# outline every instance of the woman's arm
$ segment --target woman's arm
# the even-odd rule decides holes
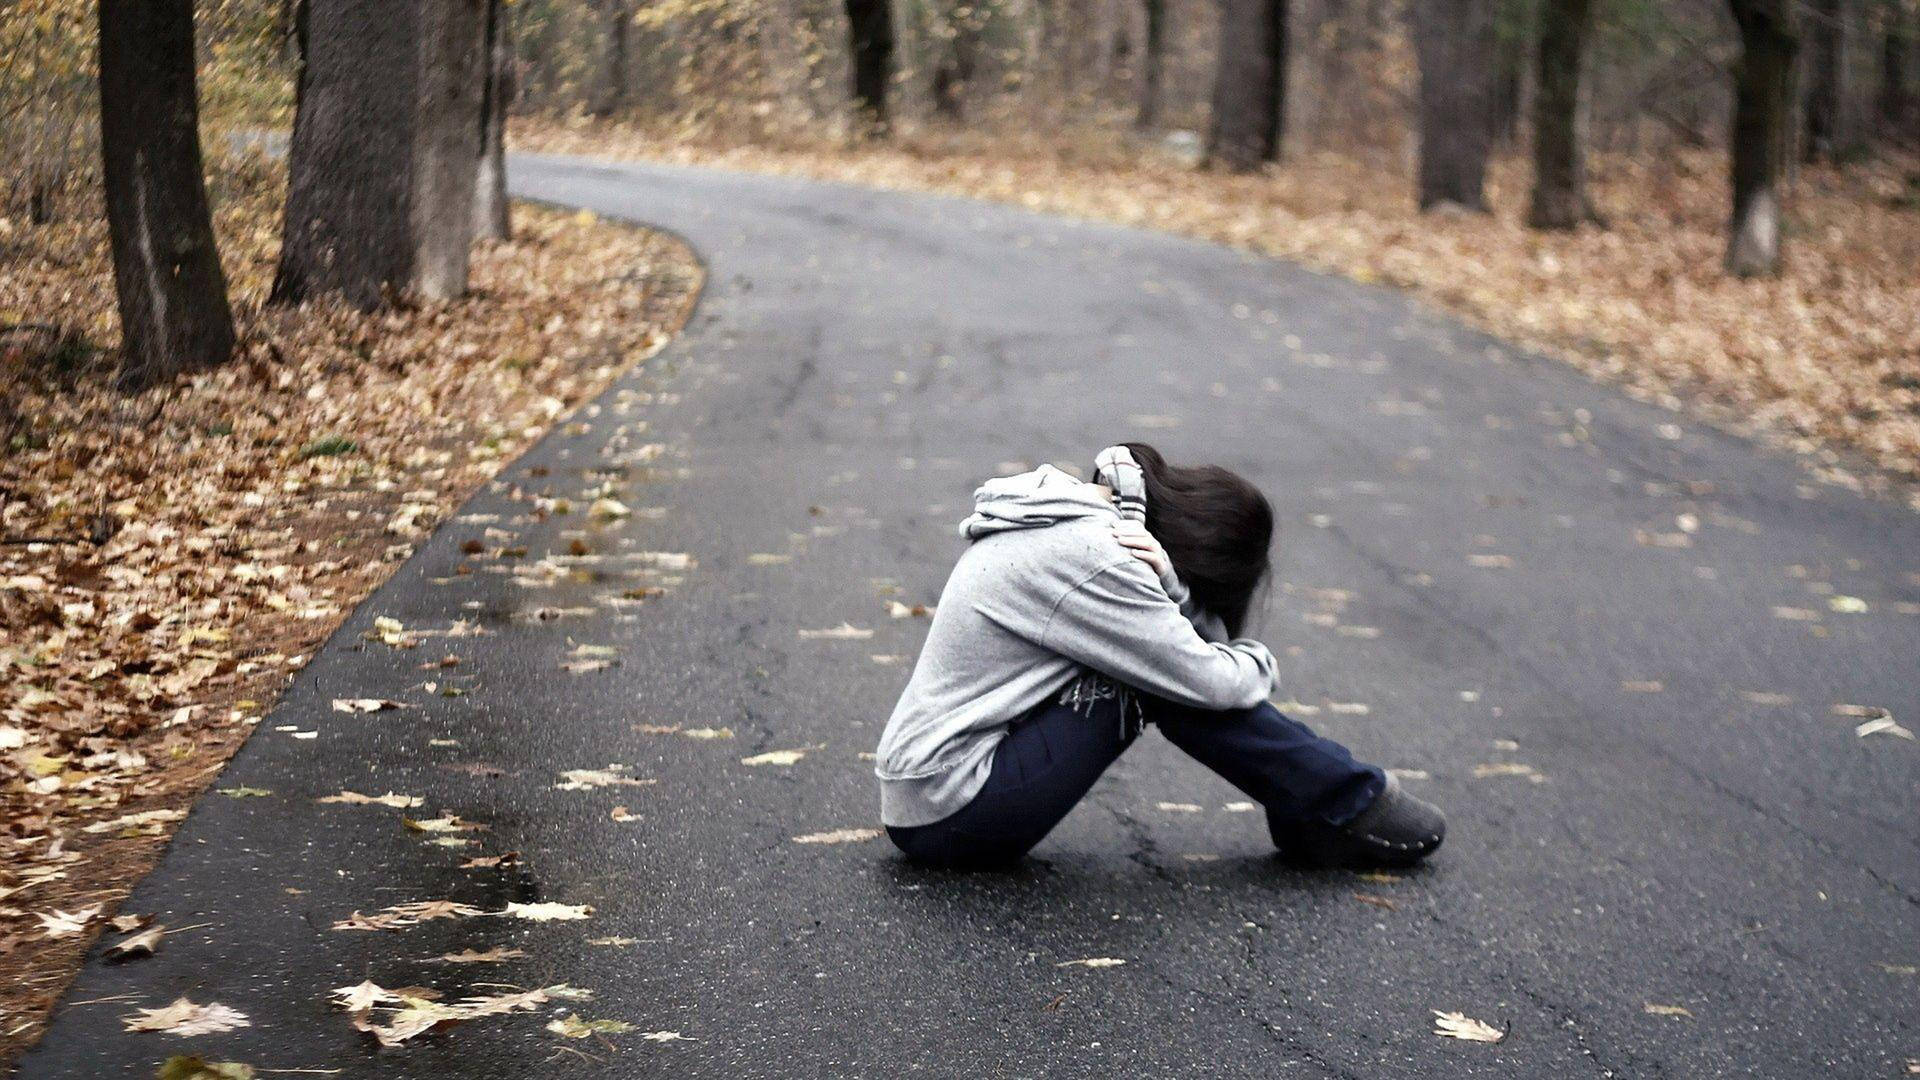
[[[1205,640],[1181,608],[1171,599],[1144,561],[1130,558],[1101,569],[1065,594],[1046,620],[1038,644],[1149,693],[1198,707],[1217,710],[1249,708],[1266,699],[1273,689],[1276,667],[1270,650],[1251,638],[1220,642]]]

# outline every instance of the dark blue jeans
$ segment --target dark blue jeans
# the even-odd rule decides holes
[[[1276,836],[1293,823],[1344,824],[1365,809],[1385,786],[1381,769],[1356,761],[1344,746],[1325,738],[1266,703],[1245,710],[1209,711],[1140,694],[1092,675],[1015,721],[996,750],[987,783],[966,806],[943,820],[920,827],[888,827],[889,838],[912,859],[947,865],[986,865],[1016,861],[1050,832],[1137,737],[1140,721],[1154,724],[1171,742],[1263,806]]]

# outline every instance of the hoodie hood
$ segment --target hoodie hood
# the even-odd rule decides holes
[[[1067,521],[1093,517],[1117,517],[1117,512],[1107,496],[1098,486],[1082,481],[1050,465],[1042,465],[1031,472],[988,480],[974,494],[975,511],[961,522],[958,530],[963,539],[976,540],[995,533],[1048,527]]]

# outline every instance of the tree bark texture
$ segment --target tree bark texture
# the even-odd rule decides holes
[[[1586,183],[1586,97],[1583,84],[1588,60],[1587,38],[1591,22],[1591,0],[1547,0],[1542,10],[1537,62],[1538,85],[1534,102],[1534,185],[1527,223],[1535,228],[1568,229],[1598,218],[1588,198]]]
[[[119,384],[131,390],[153,385],[191,366],[228,360],[236,343],[225,283],[212,230],[197,123],[196,63],[192,0],[101,0],[99,7],[99,84],[104,187],[123,345]]]
[[[1780,269],[1780,188],[1787,158],[1792,110],[1793,69],[1799,41],[1793,0],[1729,0],[1742,39],[1742,52],[1736,64],[1731,160],[1732,211],[1725,264],[1728,271],[1740,277],[1773,275]]]
[[[485,0],[309,0],[308,50],[290,156],[290,179],[281,260],[272,293],[277,302],[293,302],[333,292],[364,310],[381,305],[396,291],[438,299],[464,292],[480,143],[481,58]]]
[[[1419,70],[1418,133],[1419,139],[1418,204],[1424,210],[1447,204],[1474,211],[1485,211],[1484,182],[1492,135],[1491,110],[1494,58],[1494,0],[1414,0],[1414,37]]]
[[[1280,158],[1284,129],[1287,46],[1287,0],[1224,0],[1220,8],[1221,20],[1208,153],[1211,164],[1228,171],[1245,172]]]

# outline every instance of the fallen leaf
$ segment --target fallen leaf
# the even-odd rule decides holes
[[[498,963],[511,959],[522,958],[527,955],[522,949],[496,946],[483,951],[469,949],[454,953],[444,954],[437,958],[437,962],[461,964],[472,963]]]
[[[356,910],[346,919],[337,921],[330,926],[334,930],[363,930],[368,931],[393,930],[436,919],[472,917],[486,914],[476,907],[445,900],[435,900],[397,904],[370,915],[364,915]]]
[[[870,654],[870,659],[873,663],[886,666],[896,665],[905,661],[908,657],[898,654]]]
[[[107,821],[94,823],[84,827],[82,831],[89,834],[95,834],[128,828],[136,828],[182,820],[186,815],[186,810],[151,810],[126,815]]]
[[[776,750],[740,759],[741,764],[750,766],[771,765],[787,766],[795,764],[805,756],[805,751],[797,749],[790,750]]]
[[[557,790],[585,790],[613,786],[648,786],[658,782],[653,779],[645,779],[622,775],[628,767],[620,764],[613,764],[602,770],[584,769],[569,770],[561,774],[561,782],[554,785]]]
[[[843,622],[839,626],[827,629],[802,629],[796,632],[801,639],[812,640],[824,639],[833,640],[863,640],[873,637],[874,630],[861,628]]]
[[[1202,811],[1203,807],[1198,804],[1162,801],[1156,803],[1156,809],[1164,812],[1185,813],[1197,813]]]
[[[1434,1034],[1462,1040],[1489,1043],[1498,1043],[1506,1037],[1507,1032],[1493,1027],[1482,1021],[1468,1017],[1461,1013],[1433,1010],[1435,1021]]]
[[[1674,1016],[1692,1018],[1693,1014],[1684,1006],[1650,1003],[1645,1003],[1643,1007],[1644,1012],[1651,1015]]]
[[[836,844],[865,841],[877,838],[882,834],[882,830],[867,828],[843,828],[792,837],[793,842],[804,844]]]
[[[571,905],[554,902],[541,902],[525,904],[510,901],[500,915],[540,922],[584,920],[593,915],[594,909],[591,905]]]
[[[46,913],[35,913],[41,924],[44,938],[63,938],[78,934],[84,930],[89,922],[101,912],[102,904],[95,904],[72,912],[57,909]]]
[[[255,1080],[256,1070],[250,1065],[238,1062],[208,1062],[196,1056],[176,1056],[166,1059],[157,1073],[157,1080]]]
[[[1875,719],[1892,716],[1890,710],[1879,706],[1867,706],[1843,703],[1834,705],[1831,710],[1832,714],[1837,716],[1860,719]]]
[[[594,501],[589,508],[589,516],[601,520],[612,520],[621,519],[631,516],[632,510],[618,500],[608,497],[602,497]]]
[[[616,805],[609,812],[610,819],[616,822],[628,822],[639,820],[638,816],[631,813],[625,805]]]
[[[1125,959],[1109,957],[1092,957],[1056,963],[1056,967],[1080,966],[1097,969],[1121,966],[1127,963]]]
[[[641,1038],[655,1042],[680,1041],[696,1041],[676,1031],[657,1031],[642,1034]]]
[[[714,728],[710,727],[686,729],[680,733],[687,737],[704,740],[731,739],[735,737],[733,730],[729,727]]]
[[[422,805],[424,800],[420,797],[402,795],[390,791],[382,796],[370,796],[348,790],[343,790],[336,795],[320,798],[317,802],[330,804],[367,805],[379,805],[400,809],[416,808]]]
[[[332,1004],[355,1012],[369,1009],[378,1004],[403,1000],[402,996],[394,991],[389,991],[368,979],[359,984],[336,988],[331,992]]]
[[[1249,801],[1239,801],[1226,804],[1222,807],[1223,812],[1238,813],[1254,812],[1260,809],[1259,804]]]
[[[517,863],[519,859],[519,852],[508,852],[498,855],[474,857],[458,865],[462,869],[481,868],[493,868]]]
[[[1828,605],[1830,610],[1837,613],[1850,614],[1866,613],[1869,609],[1868,603],[1859,597],[1847,595],[1833,595],[1828,598]]]
[[[565,661],[560,665],[561,669],[572,674],[584,674],[608,669],[615,666],[619,661],[597,658]]]
[[[268,797],[272,795],[272,790],[241,786],[229,788],[221,788],[215,789],[219,794],[233,798]]]
[[[1370,713],[1370,705],[1360,702],[1350,702],[1328,701],[1327,708],[1333,713],[1343,715],[1366,715]]]
[[[113,960],[125,960],[154,954],[165,931],[164,924],[156,924],[146,929],[136,932],[109,946],[105,953],[106,958]]]
[[[1390,911],[1398,911],[1398,902],[1387,897],[1361,892],[1356,892],[1352,894],[1355,899],[1363,903]]]
[[[152,919],[151,915],[126,914],[113,917],[107,922],[116,932],[129,933],[141,929],[150,923]],[[0,896],[4,896],[5,892],[0,892]]]
[[[1854,729],[1857,737],[1863,738],[1876,734],[1887,734],[1909,740],[1917,738],[1913,732],[1898,723],[1890,716],[1885,716],[1863,722]]]
[[[248,1018],[238,1011],[218,1003],[196,1004],[181,996],[163,1009],[140,1009],[136,1014],[124,1018],[125,1031],[134,1032],[150,1031],[182,1036],[214,1034],[251,1026]]]
[[[597,1034],[620,1034],[632,1030],[633,1025],[623,1021],[603,1019],[599,1020],[584,1020],[576,1014],[570,1014],[563,1019],[555,1020],[546,1025],[546,1030],[567,1038],[584,1038]]]
[[[914,617],[931,617],[934,612],[934,608],[927,605],[916,604],[911,606],[897,601],[889,600],[886,605],[890,618],[899,619]]]
[[[336,698],[331,701],[332,711],[353,714],[361,714],[409,708],[401,702],[380,698]]]
[[[485,831],[489,826],[463,820],[457,815],[448,815],[440,818],[419,820],[406,818],[401,819],[408,830],[432,833],[471,831]]]

